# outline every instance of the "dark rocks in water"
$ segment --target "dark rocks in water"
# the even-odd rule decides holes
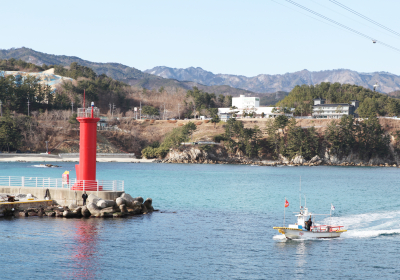
[[[119,206],[121,213],[124,213],[128,212],[127,209],[126,205],[124,204],[123,204]]]
[[[65,206],[54,205],[43,208],[31,208],[21,211],[8,210],[9,214],[22,217],[33,216],[63,217],[68,218],[78,218],[101,217],[105,218],[118,217],[122,217],[130,215],[137,215],[150,213],[155,211],[152,205],[152,199],[148,198],[144,201],[143,197],[137,197],[133,198],[128,194],[124,193],[115,200],[103,200],[94,196],[93,202],[89,202],[86,206],[79,206],[72,204]],[[108,207],[102,208],[95,204],[100,201],[104,202]],[[103,202],[101,206],[105,206]]]
[[[55,214],[57,214],[53,211],[46,211],[45,214],[49,217],[55,217]]]
[[[41,217],[45,214],[45,212],[43,208],[40,208],[38,211],[38,216]]]
[[[114,213],[113,214],[113,218],[121,218],[125,215],[124,214],[120,212],[116,212]]]
[[[80,207],[77,207],[77,208],[73,210],[73,214],[77,217],[75,218],[80,218],[82,217],[82,213],[81,210],[82,212],[82,207],[78,206]]]
[[[91,214],[86,205],[81,208],[81,213],[84,218],[86,218],[90,217]]]
[[[108,208],[104,208],[100,210],[101,213],[110,212],[115,212],[115,211],[113,207],[106,207]]]
[[[55,210],[55,217],[63,217],[63,211],[57,210]]]
[[[69,210],[64,210],[63,215],[63,217],[67,218],[71,218],[72,216],[72,212]]]
[[[151,198],[147,198],[145,202],[142,204],[147,208],[148,212],[153,212],[154,210],[154,209],[152,205],[152,200]]]
[[[27,217],[28,216],[28,212],[26,211],[20,211],[19,214],[20,217]]]
[[[113,218],[113,212],[102,212],[100,216],[100,217],[105,218]]]
[[[100,208],[98,208],[96,204],[92,202],[93,203],[88,203],[87,205],[87,209],[88,209],[91,215],[91,216],[96,217],[100,217],[101,213]]]
[[[82,214],[81,216],[81,207],[77,208],[77,209],[73,211],[69,210],[65,210],[63,213],[63,217],[68,218],[81,218]]]
[[[144,201],[143,197],[137,197],[133,199],[133,201],[137,201],[142,204]]]
[[[143,199],[144,198],[140,197],[133,198],[128,194],[125,193],[120,196],[122,197],[117,198],[116,201],[116,205],[119,206],[123,204],[125,204],[127,208],[128,207],[132,208],[135,201],[137,201],[141,204],[143,203]]]
[[[45,164],[46,167],[51,167],[56,168],[61,167],[61,166],[49,164]]]
[[[147,214],[148,213],[148,209],[146,208],[147,207],[142,204],[142,209],[141,210],[142,214]]]
[[[108,218],[112,218],[115,211],[113,207],[109,207],[105,208],[99,211],[101,212],[100,217]]]
[[[142,204],[138,201],[134,201],[132,205],[132,207],[128,208],[128,212],[132,215],[134,215],[141,214],[142,212]]]

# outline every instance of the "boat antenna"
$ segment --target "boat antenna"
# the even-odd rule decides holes
[[[285,213],[286,205],[284,208],[284,216],[283,227],[285,227]],[[286,196],[285,198],[285,204],[286,202]]]
[[[300,211],[302,206],[301,203],[301,175],[300,178],[300,185],[299,190],[300,204]]]

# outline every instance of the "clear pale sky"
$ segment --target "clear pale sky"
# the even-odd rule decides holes
[[[395,51],[338,27],[306,12],[283,0],[250,0],[246,1],[226,0],[203,0],[199,1],[183,0],[163,0],[65,1],[1,1],[1,22],[0,49],[24,46],[42,52],[52,54],[74,56],[96,62],[116,62],[143,70],[158,66],[165,66],[178,68],[199,67],[214,73],[235,74],[250,76],[261,74],[281,74],[305,69],[316,71],[343,68],[364,72],[385,71],[400,75],[400,52]],[[354,15],[326,0],[292,0],[340,23],[390,45],[400,49],[400,37],[392,34]],[[400,1],[392,0],[336,0],[356,11],[400,33],[399,15]]]

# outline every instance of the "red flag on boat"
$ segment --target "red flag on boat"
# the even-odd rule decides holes
[[[289,206],[289,202],[285,199],[285,207],[288,207]]]

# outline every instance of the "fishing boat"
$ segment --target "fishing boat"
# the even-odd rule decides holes
[[[314,214],[308,211],[308,208],[300,205],[300,212],[296,215],[297,219],[297,223],[293,224],[290,224],[286,227],[272,227],[277,230],[287,238],[285,239],[297,239],[320,238],[338,238],[342,233],[347,231],[344,226],[332,225],[325,225],[317,224],[313,221],[313,226],[307,227],[308,218],[311,218],[312,222],[315,218],[315,216],[323,215],[327,216],[331,214],[334,209],[334,205],[331,205],[331,212],[330,214]],[[285,198],[285,208],[288,203]]]

